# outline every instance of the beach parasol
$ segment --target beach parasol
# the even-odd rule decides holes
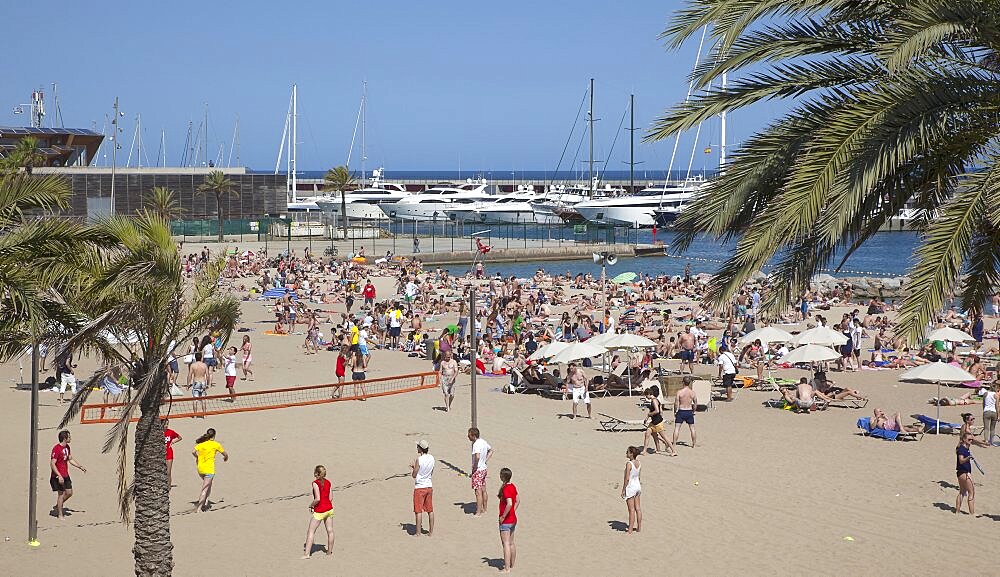
[[[528,357],[529,360],[541,360],[552,356],[566,348],[568,343],[561,341],[554,341],[541,347]]]
[[[791,334],[781,329],[769,326],[766,326],[761,328],[754,330],[740,338],[740,342],[747,343],[751,343],[759,338],[763,344],[776,343],[784,343],[789,341],[793,338]]]
[[[618,336],[615,332],[606,332],[595,335],[586,341],[586,342],[597,345],[605,346],[605,342],[610,338]]]
[[[976,340],[972,336],[960,330],[947,327],[936,329],[927,335],[927,340],[932,341],[970,342]]]
[[[562,350],[551,357],[550,362],[555,363],[568,363],[576,360],[593,357],[607,352],[606,347],[593,344],[588,341],[582,342],[575,342],[567,346]]]
[[[611,281],[619,284],[631,282],[639,276],[633,272],[624,272],[612,278]]]
[[[818,362],[834,360],[840,357],[841,355],[829,347],[815,344],[804,344],[794,349],[788,354],[781,358],[781,362],[790,364],[803,363]]]
[[[818,326],[802,332],[791,339],[790,343],[796,346],[811,344],[816,345],[837,346],[846,344],[848,337],[839,332],[824,326]]]
[[[629,333],[613,335],[602,343],[606,348],[611,349],[651,348],[656,346],[655,342],[643,336]],[[630,367],[628,372],[629,378],[629,396],[632,396],[632,372]]]
[[[937,395],[940,400],[941,394],[940,389],[941,383],[961,383],[975,380],[975,377],[963,369],[954,365],[938,361],[922,365],[908,370],[901,374],[898,380],[904,382],[937,383]],[[940,404],[936,404],[936,412],[935,433],[939,433],[940,425]]]
[[[622,333],[620,334],[613,334],[609,337],[603,340],[600,344],[609,349],[646,348],[656,347],[655,342],[643,336],[630,333]]]

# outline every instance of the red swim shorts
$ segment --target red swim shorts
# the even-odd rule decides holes
[[[480,469],[473,473],[471,480],[471,485],[473,490],[484,488],[486,483],[487,473],[487,469]]]

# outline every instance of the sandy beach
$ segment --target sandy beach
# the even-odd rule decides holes
[[[495,520],[500,466],[512,469],[520,494],[517,575],[630,575],[659,570],[684,575],[840,575],[863,572],[893,575],[920,575],[961,572],[973,575],[996,574],[996,560],[977,542],[1000,522],[1000,494],[990,477],[976,474],[978,519],[952,513],[956,492],[954,451],[958,435],[926,435],[918,442],[889,442],[858,436],[855,422],[877,406],[889,412],[934,414],[935,386],[897,383],[898,370],[833,373],[839,384],[850,384],[872,398],[865,410],[833,408],[804,415],[761,406],[777,393],[743,390],[733,403],[716,402],[713,408],[697,415],[698,447],[680,446],[677,459],[658,454],[642,455],[643,533],[626,536],[627,509],[619,496],[626,445],[642,445],[642,432],[601,432],[596,412],[637,420],[645,414],[632,397],[594,398],[595,419],[570,419],[571,402],[498,392],[505,378],[479,378],[479,429],[495,450],[488,481],[489,515],[476,519],[470,513],[474,497],[469,485],[469,376],[461,375],[454,411],[444,413],[440,391],[428,390],[375,399],[171,421],[183,440],[176,445],[171,526],[176,576],[354,575],[430,574],[459,577],[496,574],[502,562]],[[48,514],[55,499],[48,486],[48,457],[62,412],[52,391],[40,394],[39,548],[26,547],[29,391],[17,389],[18,364],[0,366],[0,450],[8,488],[0,496],[0,573],[11,575],[128,575],[133,571],[131,530],[117,519],[116,456],[99,451],[109,426],[71,424],[73,456],[89,469],[86,474],[75,471],[71,515],[61,521]],[[256,382],[237,381],[241,391],[333,382],[334,352],[303,356],[301,336],[265,336],[274,316],[262,302],[243,302],[243,325],[253,329]],[[325,464],[334,488],[335,555],[299,560],[307,524],[313,466]],[[435,537],[412,537],[410,464],[418,439],[427,439],[438,464],[434,477]],[[211,425],[232,458],[219,464],[209,512],[189,514],[201,486],[190,453],[195,438]],[[429,362],[398,352],[376,350],[368,373],[370,378],[432,370]],[[995,449],[973,449],[985,472],[1000,471],[1000,453]],[[981,418],[981,406],[942,407],[942,419],[957,422],[965,410]],[[376,279],[380,297],[391,293],[392,279]],[[439,329],[457,318],[452,314],[428,324]],[[697,372],[714,376],[717,367],[699,364]],[[97,368],[83,358],[78,375]],[[805,371],[779,370],[781,376],[800,377]],[[657,361],[667,368],[677,368],[678,360]],[[340,313],[343,303],[322,307]],[[26,379],[31,360],[23,360]]]

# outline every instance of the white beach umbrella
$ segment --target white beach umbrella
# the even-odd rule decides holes
[[[840,357],[841,355],[829,347],[815,344],[804,344],[796,348],[779,360],[784,363],[794,364],[799,363],[820,362],[834,360]]]
[[[583,342],[575,342],[566,347],[562,350],[551,357],[550,363],[568,363],[576,360],[593,357],[607,352],[607,348],[603,346],[593,344],[588,341]]]
[[[769,326],[766,326],[755,330],[740,338],[740,342],[749,343],[759,339],[763,344],[774,343],[784,343],[789,341],[793,338],[791,334],[781,329]]]
[[[556,354],[569,346],[568,343],[561,341],[553,341],[537,349],[533,354],[529,356],[529,360],[541,360],[552,356]]]
[[[816,345],[837,346],[845,344],[849,338],[843,334],[824,326],[818,326],[802,332],[791,339],[790,343],[797,346],[811,344]]]
[[[606,341],[614,337],[619,336],[615,333],[611,332],[596,334],[585,342],[597,345],[605,346]]]
[[[960,330],[948,327],[936,329],[927,335],[927,340],[932,341],[970,342],[976,340],[972,336]]]
[[[600,344],[609,349],[646,348],[656,347],[655,342],[643,336],[629,333],[622,333],[620,334],[614,334],[607,338]]]
[[[898,380],[904,382],[937,383],[937,395],[940,400],[941,394],[940,389],[941,383],[961,383],[975,380],[974,376],[963,369],[948,363],[938,361],[922,365],[908,370],[901,374]],[[940,428],[940,404],[938,404],[936,414],[936,434]]]

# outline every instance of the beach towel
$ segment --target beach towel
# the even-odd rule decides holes
[[[289,336],[289,334],[285,333],[277,333],[271,330],[266,330],[263,334],[271,336]]]
[[[868,435],[874,437],[892,441],[897,440],[899,436],[899,432],[878,428],[873,428],[871,425],[871,417],[864,417],[859,419],[856,424],[858,428],[863,430]]]

